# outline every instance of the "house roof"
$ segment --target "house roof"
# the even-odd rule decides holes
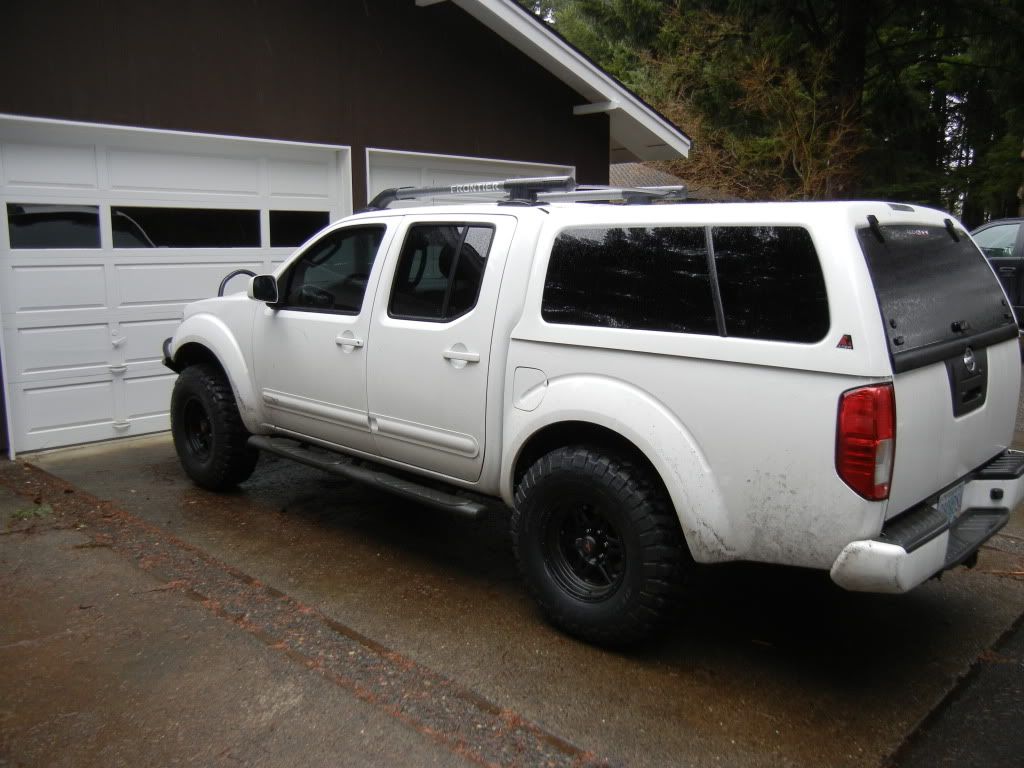
[[[450,0],[456,5],[535,61],[584,97],[585,102],[573,108],[576,115],[608,113],[610,125],[609,162],[619,162],[637,160],[665,160],[688,156],[691,139],[677,127],[567,41],[536,16],[522,8],[513,0]],[[428,6],[444,0],[416,0],[417,5]]]
[[[609,169],[609,183],[614,187],[672,186],[682,185],[687,187],[687,200],[705,202],[736,202],[740,199],[706,187],[693,187],[680,177],[653,167],[638,162],[612,163]]]

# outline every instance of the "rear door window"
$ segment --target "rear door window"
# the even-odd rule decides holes
[[[494,226],[478,224],[446,223],[442,224],[415,224],[409,228],[396,270],[389,307],[389,315],[396,319],[448,322],[470,312],[476,305],[494,232]]]
[[[947,228],[939,225],[877,225],[858,229],[857,233],[872,278],[886,330],[895,372],[900,372],[943,360],[961,351],[966,343],[982,347],[1017,336],[1017,326],[999,284],[982,254],[964,231],[956,229],[956,240]]]

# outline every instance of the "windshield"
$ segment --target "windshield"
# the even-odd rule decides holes
[[[1017,336],[1017,327],[1000,286],[982,254],[963,230],[934,225],[880,225],[875,221],[871,227],[858,228],[858,235],[874,285],[887,333],[894,371],[900,372],[942,360],[961,351],[967,343],[980,347]]]

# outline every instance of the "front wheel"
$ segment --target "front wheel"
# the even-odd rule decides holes
[[[649,636],[671,615],[689,558],[676,516],[660,484],[648,469],[586,447],[564,447],[546,454],[528,469],[517,487],[511,527],[513,542],[522,575],[547,618],[558,627],[585,640],[606,645],[625,645]]]
[[[242,423],[231,387],[224,375],[217,367],[209,364],[199,364],[185,368],[178,377],[173,390],[171,402],[171,425],[174,444],[184,470],[197,485],[210,490],[219,491],[230,489],[252,475],[260,453],[247,445],[249,434]]]

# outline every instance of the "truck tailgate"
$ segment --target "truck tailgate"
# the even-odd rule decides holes
[[[945,489],[1007,448],[1012,440],[1020,387],[1020,354],[1016,339],[980,349],[971,349],[979,381],[957,382],[949,369],[964,366],[962,354],[955,358],[896,374],[894,378],[896,405],[896,449],[887,518],[891,518],[913,505]],[[964,397],[982,401],[960,415],[955,414],[956,404],[963,406]]]

